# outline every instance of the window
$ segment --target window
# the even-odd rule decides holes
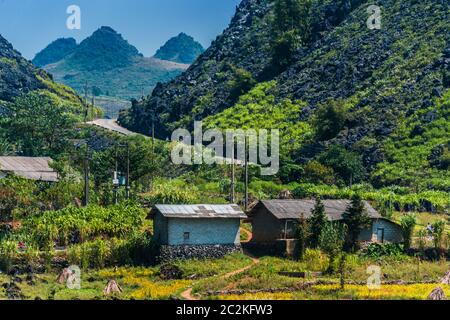
[[[184,232],[183,239],[184,237],[184,241],[188,241],[190,238],[190,232]]]

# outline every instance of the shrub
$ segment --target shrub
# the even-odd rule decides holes
[[[305,253],[302,261],[305,265],[307,270],[314,271],[322,271],[326,269],[328,265],[328,260],[326,256],[321,250],[315,249],[309,249],[309,248],[305,250]]]
[[[154,183],[152,191],[148,193],[141,195],[141,201],[149,205],[162,204],[193,204],[197,202],[199,197],[197,188],[193,186],[188,186],[183,183],[180,184],[180,181],[172,180],[165,181],[159,180]]]
[[[324,165],[331,168],[348,184],[361,181],[364,177],[364,172],[365,172],[361,157],[361,156],[356,153],[346,150],[343,146],[339,145],[334,145],[329,149],[318,156],[318,161]]]
[[[388,243],[384,244],[376,243],[371,243],[363,250],[362,254],[365,256],[376,259],[386,256],[392,256],[399,257],[403,255],[404,251],[404,246],[400,244],[392,244]]]
[[[128,239],[120,239],[114,238],[110,240],[105,240],[99,239],[72,246],[68,249],[67,254],[69,263],[81,266],[83,269],[92,268],[98,269],[111,266],[146,265],[153,264],[156,260],[156,256],[155,245],[148,233],[141,233],[137,232]]]
[[[343,100],[330,100],[325,103],[320,105],[318,107],[314,124],[315,124],[316,138],[322,141],[332,139],[342,130],[346,120],[347,116],[345,106]]]
[[[446,225],[445,221],[440,220],[442,221],[437,221],[432,224],[433,233],[433,237],[435,249],[439,250],[440,249],[442,248],[442,242],[444,234],[445,226]]]
[[[327,222],[322,231],[321,235],[319,239],[319,247],[328,255],[329,259],[329,263],[328,267],[327,272],[332,273],[334,272],[334,265],[336,257],[342,252],[345,237],[345,233],[344,228],[342,224],[331,222]]]
[[[17,250],[17,246],[16,242],[3,240],[4,241],[0,241],[0,269],[6,272],[10,271],[13,265]]]
[[[66,246],[71,243],[78,243],[93,239],[100,236],[124,238],[129,235],[142,226],[145,219],[145,212],[137,205],[131,202],[127,202],[121,204],[105,208],[96,205],[92,205],[88,207],[78,208],[71,206],[58,211],[48,211],[30,218],[24,221],[24,232],[31,234],[34,240],[41,248],[50,246],[54,241]]]
[[[334,184],[335,182],[334,172],[332,168],[325,166],[319,162],[315,160],[309,162],[303,166],[303,170],[304,174],[303,175],[302,180],[308,183],[312,183],[317,184],[321,183],[328,184]]]
[[[415,226],[416,226],[417,222],[416,216],[411,214],[406,215],[402,216],[400,223],[402,230],[403,237],[404,241],[404,246],[405,250],[406,250],[410,249],[412,241],[412,238]]]

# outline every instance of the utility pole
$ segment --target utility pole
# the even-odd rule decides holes
[[[248,208],[249,201],[248,192],[248,185],[249,181],[248,176],[249,178],[248,165],[248,138],[246,134],[245,136],[245,158],[244,162],[245,168],[245,199],[244,197],[245,212],[247,212]]]
[[[89,110],[88,95],[88,83],[86,80],[85,85],[84,91],[85,95],[85,108],[86,106],[85,115],[85,122],[87,122]]]
[[[119,186],[118,165],[118,153],[117,146],[116,144],[115,157],[115,168],[113,185],[114,185],[113,189],[114,197],[114,203],[117,204],[118,204],[118,190]]]
[[[126,146],[127,150],[127,163],[126,180],[126,199],[129,199],[130,197],[130,151],[129,144],[128,142]]]
[[[152,121],[151,127],[152,145],[152,171],[150,179],[150,184],[151,191],[153,188],[154,176],[155,158],[155,124],[154,126],[155,111],[153,107],[152,110],[151,122]]]
[[[233,204],[235,203],[235,170],[234,151],[234,140],[233,142],[232,150],[231,165],[231,188],[230,203]]]
[[[95,105],[95,100],[94,87],[92,87],[92,93],[91,91],[92,95],[92,107],[96,106]]]
[[[84,193],[83,206],[88,206],[89,204],[90,197],[89,196],[89,153],[89,147],[87,143],[86,144],[86,148],[84,158]]]

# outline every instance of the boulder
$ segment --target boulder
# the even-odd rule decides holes
[[[441,279],[441,284],[450,285],[450,271],[448,271],[445,276]]]
[[[115,280],[110,280],[106,286],[103,292],[106,296],[107,295],[121,294],[123,291],[121,287],[119,285]]]
[[[446,298],[445,294],[442,288],[441,287],[437,287],[429,294],[428,299],[429,300],[445,300]]]

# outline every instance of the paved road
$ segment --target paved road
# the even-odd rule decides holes
[[[89,124],[100,127],[121,134],[128,136],[132,135],[136,135],[137,133],[130,131],[125,128],[121,127],[117,122],[117,119],[98,119],[87,123]]]

